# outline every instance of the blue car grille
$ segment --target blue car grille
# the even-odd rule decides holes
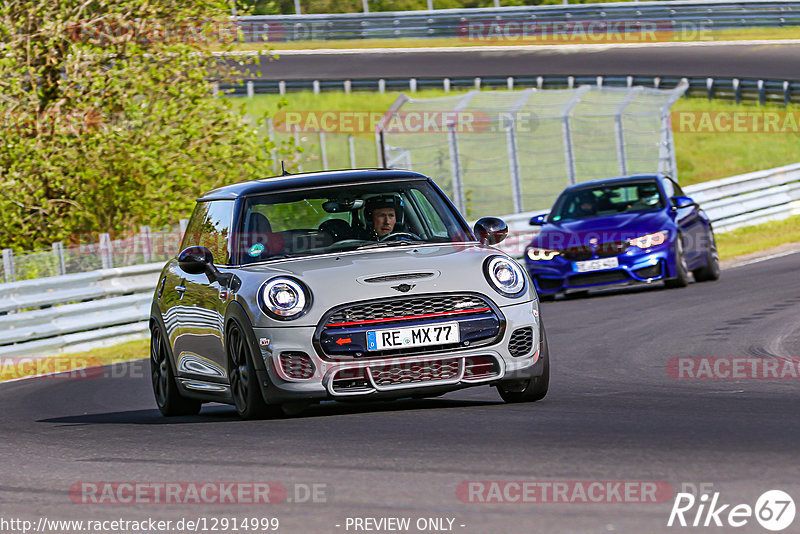
[[[583,261],[598,257],[600,258],[618,256],[626,251],[629,245],[628,241],[611,241],[593,245],[585,245],[570,247],[561,250],[561,257],[568,261]]]
[[[573,287],[590,286],[590,285],[603,284],[630,280],[630,278],[624,270],[612,270],[610,271],[605,271],[584,273],[573,275],[568,278],[568,285]]]

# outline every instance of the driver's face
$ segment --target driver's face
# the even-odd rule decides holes
[[[373,224],[378,237],[381,238],[393,232],[394,227],[396,223],[396,214],[394,208],[379,208],[374,210],[373,215]]]

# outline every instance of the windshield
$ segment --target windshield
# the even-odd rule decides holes
[[[550,216],[550,221],[556,222],[585,218],[606,216],[629,212],[646,211],[662,209],[665,204],[656,181],[649,180],[579,189],[567,192],[560,197],[553,209]]]
[[[414,181],[342,186],[267,194],[246,199],[242,215],[238,244],[239,259],[242,264],[281,258],[304,256],[363,249],[430,243],[461,242],[471,240],[472,236],[460,217],[446,204],[440,193],[426,181]]]

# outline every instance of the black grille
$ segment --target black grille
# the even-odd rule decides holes
[[[561,257],[566,260],[571,261],[582,261],[590,259],[593,257],[594,253],[593,249],[589,246],[577,246],[573,247],[569,247],[561,251]]]
[[[657,264],[652,266],[639,269],[633,272],[639,277],[647,279],[648,278],[656,278],[662,276],[662,267],[661,262]]]
[[[619,255],[625,252],[629,245],[628,241],[616,241],[614,242],[606,242],[601,244],[596,247],[595,252],[598,257],[611,257]]]
[[[387,275],[374,277],[365,279],[362,281],[369,283],[381,283],[398,281],[418,279],[431,277],[435,273],[405,273],[403,274]]]
[[[459,359],[448,359],[423,362],[400,363],[392,365],[370,367],[369,372],[376,385],[385,386],[407,384],[440,380],[450,380],[459,377],[460,363]]]
[[[631,279],[623,270],[614,270],[611,271],[584,273],[571,276],[568,279],[568,285],[573,286],[582,286],[622,281]]]
[[[358,304],[341,309],[332,314],[325,323],[327,325],[384,319],[401,318],[405,317],[489,307],[487,303],[478,297],[469,295],[446,295],[442,296],[423,297],[402,299],[401,298],[377,302]]]
[[[559,289],[563,285],[563,280],[559,278],[553,278],[537,277],[537,283],[540,289],[548,291]]]
[[[512,356],[517,357],[525,355],[529,353],[533,346],[533,332],[532,327],[526,327],[515,330],[512,334],[509,343],[509,351]]]

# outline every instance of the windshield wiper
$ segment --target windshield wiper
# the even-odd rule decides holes
[[[425,241],[418,241],[396,241],[378,242],[365,245],[356,248],[355,250],[363,250],[368,249],[388,247],[399,246],[415,246],[421,244],[425,244]]]

